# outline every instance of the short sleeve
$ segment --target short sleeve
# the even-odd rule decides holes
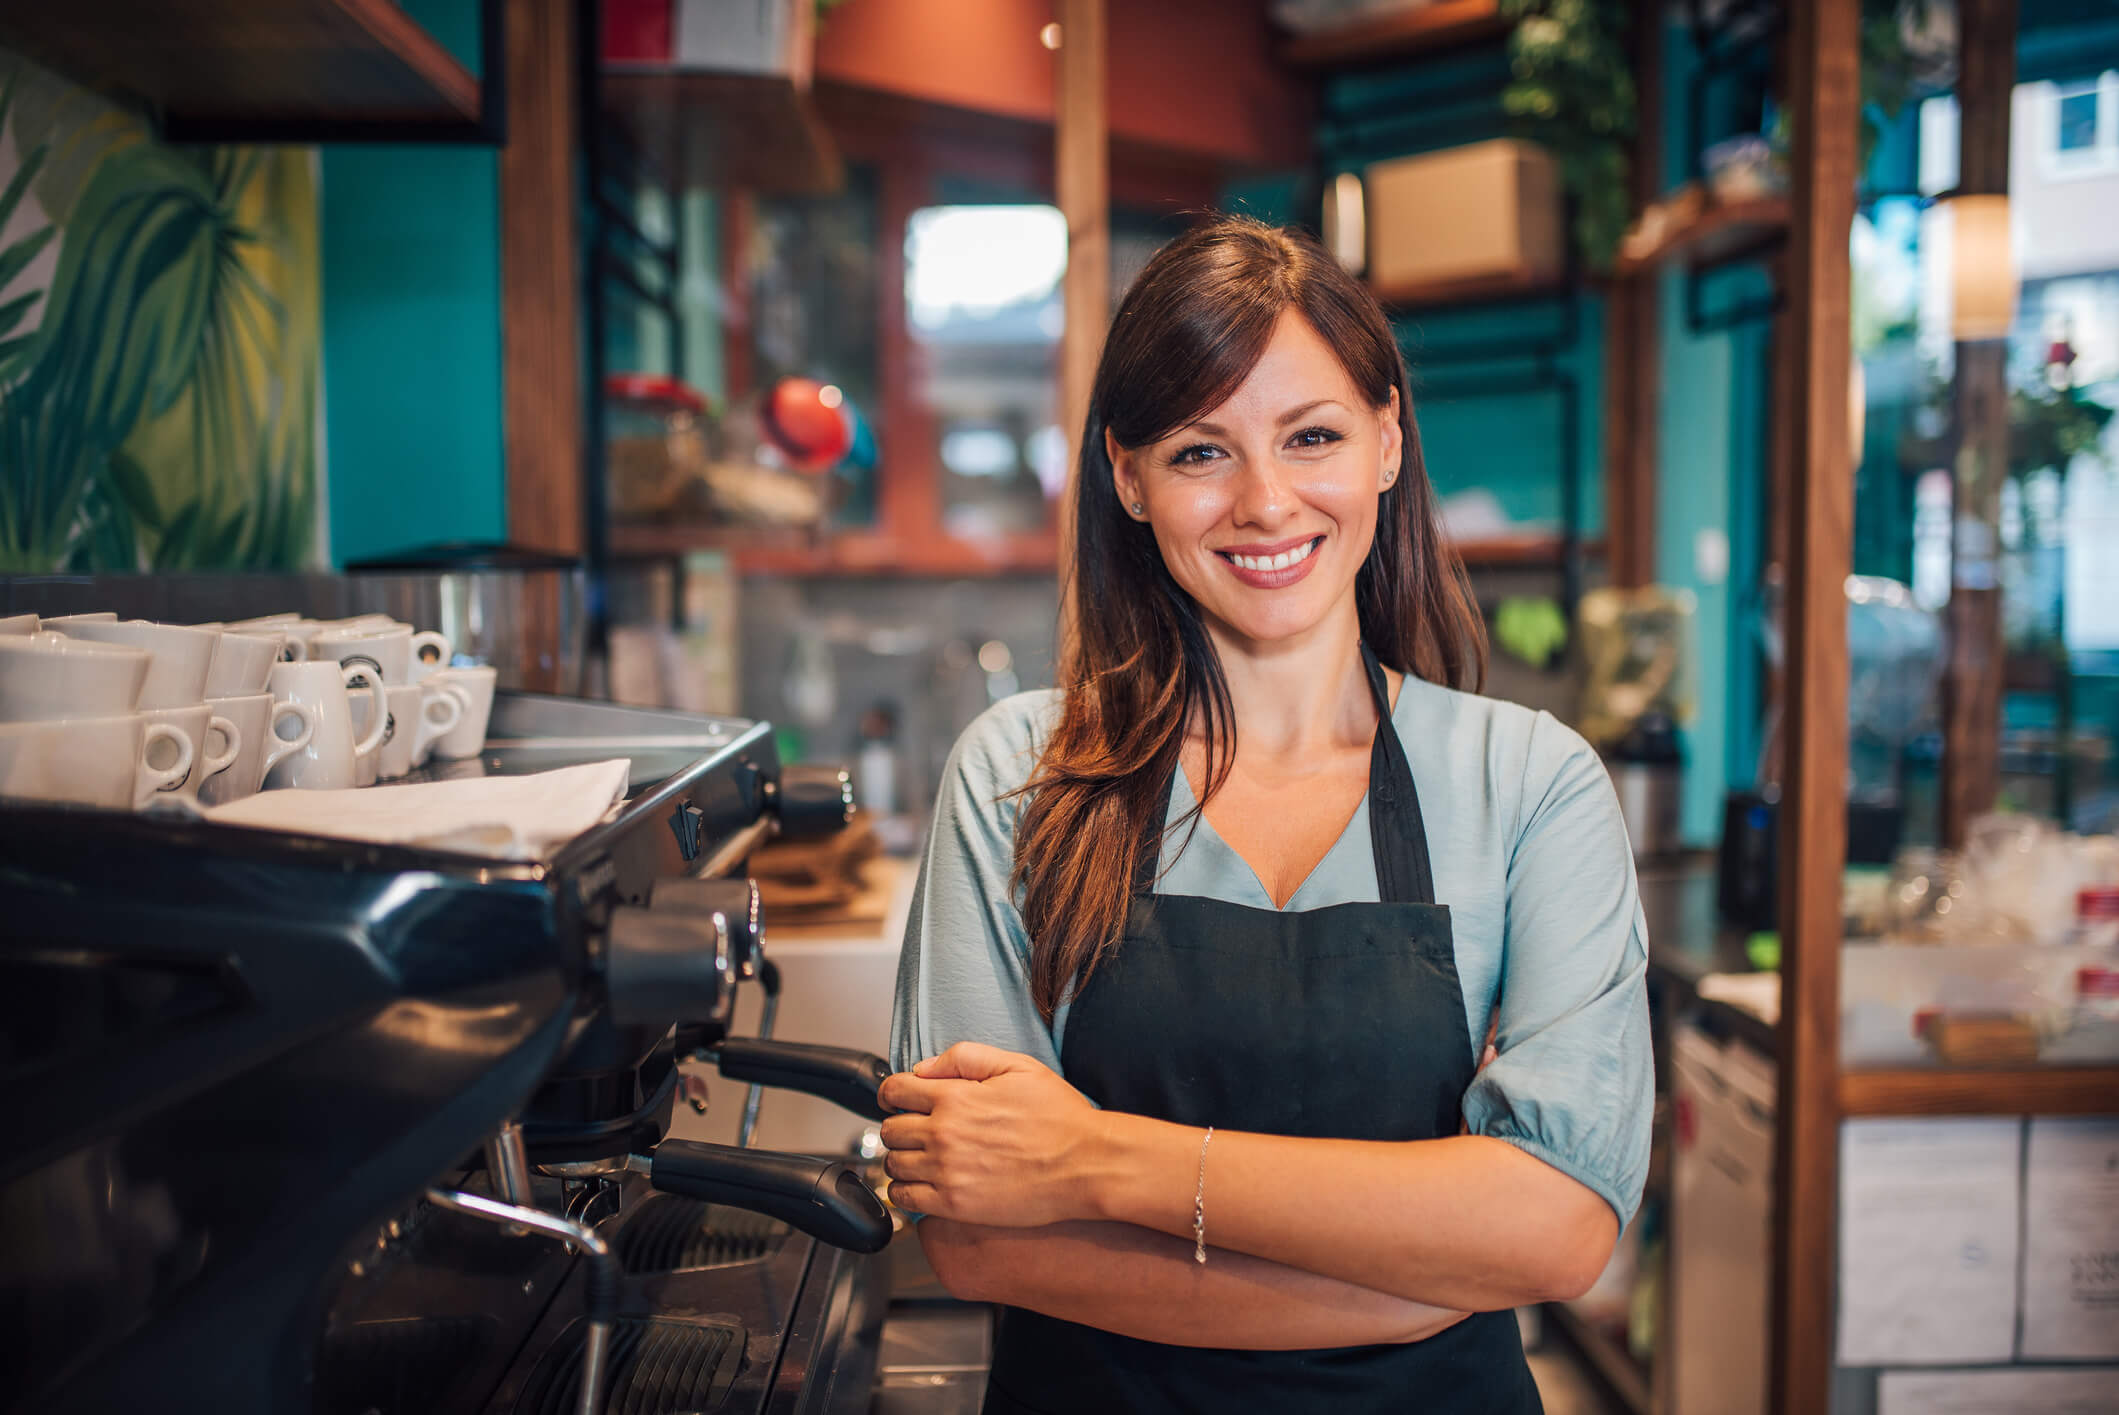
[[[1646,990],[1647,939],[1628,838],[1607,771],[1587,742],[1549,716],[1541,713],[1533,726],[1517,832],[1508,862],[1495,1058],[1467,1090],[1463,1111],[1470,1131],[1507,1141],[1561,1170],[1605,1198],[1624,1227],[1638,1207],[1648,1168],[1654,1085]]]
[[[1058,696],[1048,692],[1020,694],[988,709],[961,735],[946,765],[909,914],[899,967],[891,1032],[891,1064],[900,1071],[965,1039],[1024,1053],[1059,1071],[1054,1035],[1032,1003],[1028,972],[1029,940],[1009,885],[1019,799],[1012,794],[1026,782]]]

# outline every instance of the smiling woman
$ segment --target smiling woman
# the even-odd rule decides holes
[[[883,1086],[893,1199],[922,1214],[921,1245],[953,1293],[1002,1304],[988,1412],[1239,1410],[1529,1412],[1539,1408],[1508,1307],[1585,1290],[1637,1204],[1646,1169],[1651,1093],[1642,926],[1628,846],[1608,780],[1587,744],[1548,716],[1473,696],[1485,649],[1461,567],[1440,539],[1399,353],[1375,301],[1309,240],[1228,218],[1181,236],[1150,261],[1120,307],[1096,377],[1077,479],[1073,655],[1058,691],[1004,700],[966,731],[946,773],[904,949],[892,1046],[901,1071]]]

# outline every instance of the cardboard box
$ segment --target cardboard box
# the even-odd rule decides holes
[[[1530,286],[1557,279],[1564,269],[1563,207],[1556,164],[1542,148],[1515,139],[1496,140],[1376,163],[1365,170],[1369,283],[1381,296],[1413,295],[1439,287],[1492,285],[1498,292],[1512,285]]]

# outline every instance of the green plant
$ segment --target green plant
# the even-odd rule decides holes
[[[1503,15],[1515,23],[1508,42],[1511,81],[1503,93],[1503,105],[1522,135],[1552,152],[1564,189],[1574,201],[1573,237],[1587,267],[1600,271],[1609,267],[1631,216],[1629,147],[1637,121],[1637,96],[1624,45],[1629,8],[1616,0],[1500,0]]]
[[[2009,398],[2009,471],[2016,476],[2050,467],[2064,471],[2075,457],[2084,453],[2101,453],[2103,431],[2114,415],[2114,409],[2084,397],[2078,390],[2035,386],[2013,390]]]
[[[1889,124],[1898,118],[1907,105],[1947,87],[1954,54],[1954,33],[1943,23],[1939,0],[1861,0],[1859,42],[1863,117],[1860,138],[1860,159],[1864,169]]]
[[[137,124],[110,110],[77,122],[78,95],[59,91],[34,118],[17,109],[18,84],[33,71],[17,65],[0,90],[0,127],[11,123],[20,164],[0,198],[2,225],[33,187],[55,219],[0,250],[0,285],[22,273],[53,238],[60,243],[49,285],[0,305],[0,571],[296,567],[308,556],[315,502],[315,208],[308,154],[297,150],[177,149],[147,141]],[[15,332],[41,300],[41,319],[33,334]]]

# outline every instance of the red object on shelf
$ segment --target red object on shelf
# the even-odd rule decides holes
[[[2077,918],[2082,919],[2110,919],[2119,918],[2119,887],[2102,886],[2081,889],[2077,896]]]
[[[602,17],[601,52],[604,62],[670,64],[674,54],[673,0],[604,0],[601,9]]]
[[[675,378],[660,375],[630,374],[612,374],[606,377],[604,387],[607,396],[624,402],[666,410],[705,413],[708,407],[706,395]]]
[[[2077,983],[2078,995],[2085,998],[2089,997],[2119,999],[2119,969],[2094,966],[2086,966],[2077,970]]]
[[[773,386],[760,411],[760,422],[766,434],[797,468],[821,472],[836,464],[851,449],[853,433],[840,390],[808,378],[792,377],[783,379]]]

